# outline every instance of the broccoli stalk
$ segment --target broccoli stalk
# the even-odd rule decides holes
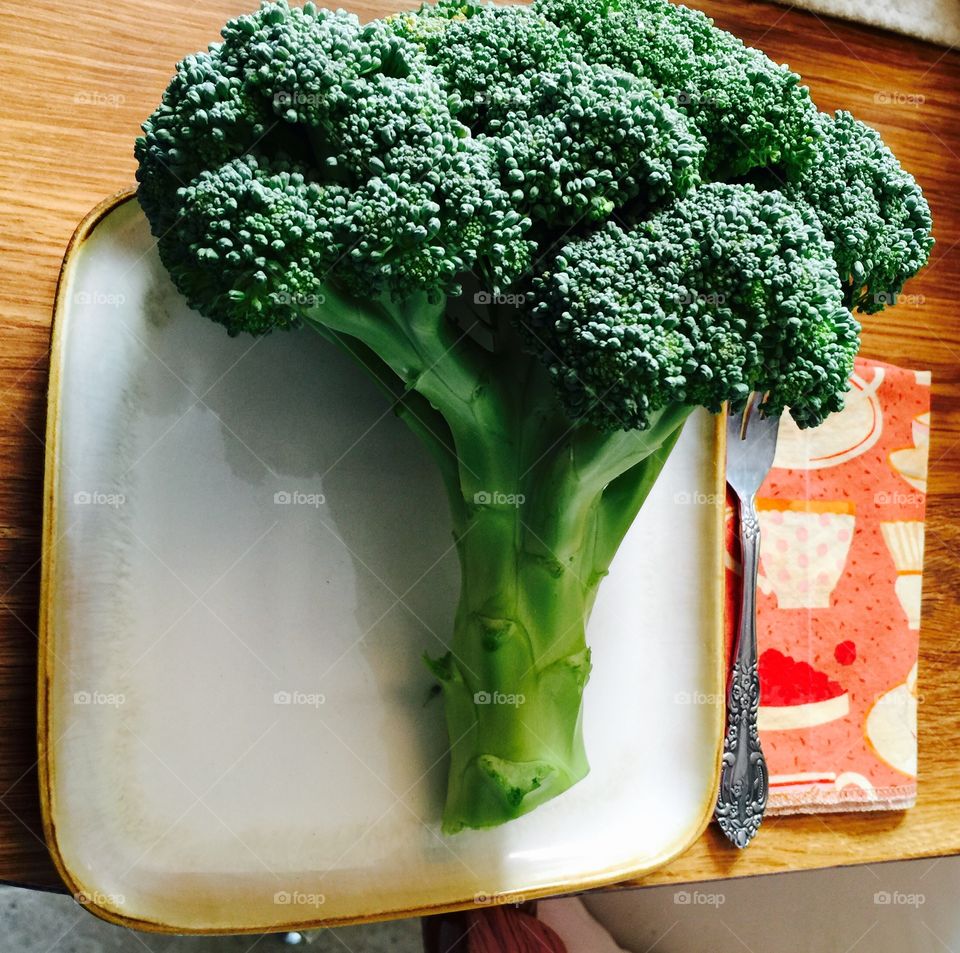
[[[593,484],[588,491],[563,461],[574,449],[566,439],[543,461],[532,460],[522,446],[523,428],[518,428],[504,462],[526,477],[516,482],[519,497],[535,494],[526,505],[491,502],[473,506],[457,542],[462,574],[462,587],[449,654],[431,664],[443,687],[451,749],[449,785],[443,825],[448,834],[464,827],[488,827],[520,815],[569,788],[588,772],[582,733],[582,694],[591,668],[584,630],[599,586],[613,556],[667,458],[687,411],[683,408],[649,431],[647,454],[605,489]]]
[[[603,432],[589,423],[574,423],[563,413],[543,363],[517,346],[514,316],[509,307],[473,305],[472,318],[498,330],[496,349],[487,352],[446,310],[457,311],[458,302],[431,305],[423,296],[369,304],[328,288],[322,293],[323,305],[303,310],[304,321],[349,350],[381,385],[393,375],[405,385],[393,393],[400,413],[430,450],[445,480],[461,572],[461,593],[448,653],[427,663],[443,689],[451,748],[448,795],[443,821],[444,831],[494,826],[528,811],[579,781],[589,769],[581,731],[582,695],[591,667],[584,631],[600,581],[659,473],[691,409],[680,404],[661,411],[645,430]]]
[[[183,61],[137,144],[139,196],[166,268],[190,305],[234,334],[311,327],[354,356],[424,443],[444,477],[461,569],[461,595],[446,654],[428,663],[442,687],[450,739],[450,775],[443,829],[490,827],[523,814],[570,787],[586,774],[582,696],[591,666],[584,632],[598,587],[693,408],[741,407],[751,391],[764,392],[766,413],[789,411],[800,426],[813,426],[841,407],[860,337],[851,307],[870,314],[888,305],[931,252],[930,215],[920,190],[873,131],[846,114],[820,114],[796,75],[713,26],[707,17],[662,0],[536,0],[530,8],[448,0],[363,25],[352,15],[278,1],[226,24],[221,42]]]

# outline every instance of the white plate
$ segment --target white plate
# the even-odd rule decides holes
[[[566,794],[497,830],[440,835],[446,742],[439,698],[427,701],[432,680],[420,656],[441,651],[456,599],[457,571],[440,484],[425,453],[354,366],[308,331],[236,340],[186,308],[163,271],[139,207],[126,196],[100,207],[81,227],[67,255],[57,306],[49,407],[40,716],[43,801],[48,839],[67,884],[103,917],[146,929],[186,932],[263,930],[432,912],[490,898],[491,902],[582,889],[639,875],[677,855],[702,831],[712,809],[721,739],[721,430],[707,413],[693,418],[602,587],[589,631],[595,667],[583,702],[591,774]]]

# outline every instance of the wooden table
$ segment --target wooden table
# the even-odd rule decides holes
[[[0,433],[0,881],[51,887],[59,884],[41,835],[37,788],[34,711],[45,396],[51,306],[61,255],[77,222],[101,198],[133,183],[132,146],[139,122],[153,110],[177,59],[204,46],[228,17],[253,8],[255,0],[120,0],[108,5],[96,0],[0,0],[0,388],[3,410]],[[719,23],[801,72],[823,109],[845,106],[876,127],[923,186],[933,207],[938,243],[931,266],[907,290],[918,298],[866,324],[865,354],[933,371],[933,438],[920,680],[920,798],[911,812],[769,819],[756,843],[745,854],[729,849],[712,829],[684,856],[643,882],[648,883],[714,878],[960,852],[960,703],[955,688],[960,659],[960,364],[960,54],[904,38],[759,2],[739,0],[687,0],[714,16]],[[349,4],[366,18],[387,12],[389,0],[362,0]]]

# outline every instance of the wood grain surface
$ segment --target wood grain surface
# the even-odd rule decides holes
[[[206,45],[226,18],[254,7],[254,0],[117,0],[109,5],[96,0],[0,0],[0,391],[0,744],[0,881],[55,887],[59,885],[40,833],[34,715],[45,396],[51,308],[61,255],[76,224],[101,198],[133,183],[132,144],[140,122],[155,106],[177,59]],[[920,797],[911,812],[770,818],[750,850],[738,854],[711,829],[687,854],[644,882],[692,880],[960,852],[960,699],[955,688],[960,657],[960,383],[960,53],[766,3],[743,0],[692,0],[725,26],[802,73],[822,109],[844,106],[877,128],[922,184],[933,206],[938,244],[930,267],[906,289],[911,297],[890,314],[866,322],[864,354],[934,372],[933,436],[920,678]],[[387,12],[389,4],[367,0],[347,4],[366,18]]]

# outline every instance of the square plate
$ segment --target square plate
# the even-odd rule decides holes
[[[236,340],[189,310],[166,277],[141,210],[128,192],[90,213],[68,249],[57,299],[49,401],[40,675],[41,784],[47,839],[66,883],[98,915],[139,929],[184,932],[268,931],[409,915],[579,890],[639,876],[681,853],[701,833],[713,809],[722,736],[722,422],[703,412],[693,416],[603,585],[588,631],[595,666],[584,699],[589,776],[565,794],[501,828],[446,837],[439,832],[447,748],[441,706],[420,656],[441,651],[453,614],[459,579],[440,484],[426,453],[349,361],[308,331]]]

